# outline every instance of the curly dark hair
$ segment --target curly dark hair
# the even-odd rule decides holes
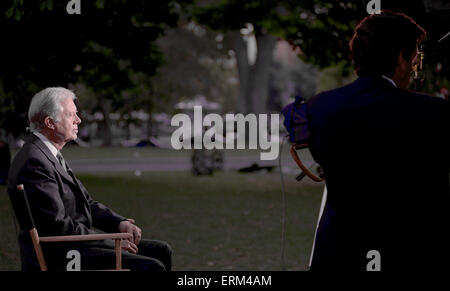
[[[401,52],[408,61],[415,50],[417,44],[421,42],[426,38],[426,31],[412,19],[405,14],[385,10],[378,14],[373,14],[366,17],[357,25],[353,36],[349,43],[354,65],[358,76],[371,75],[384,75],[387,77],[392,77],[398,62],[398,57]]]

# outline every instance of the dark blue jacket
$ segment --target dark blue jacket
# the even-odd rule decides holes
[[[308,115],[310,131],[310,149],[315,160],[322,166],[325,173],[328,192],[328,199],[317,232],[311,270],[365,270],[368,262],[367,253],[371,250],[376,250],[381,254],[381,270],[434,269],[441,262],[448,262],[449,232],[449,172],[450,101],[395,88],[387,79],[373,77],[361,77],[349,85],[317,95],[308,102]]]

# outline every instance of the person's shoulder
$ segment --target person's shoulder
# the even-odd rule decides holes
[[[323,91],[317,94],[310,99],[310,100],[317,99],[325,98],[330,96],[334,96],[341,93],[345,91],[350,87],[351,87],[353,83],[349,83],[351,84],[344,85],[344,86],[332,89]]]
[[[420,101],[426,102],[435,103],[445,104],[449,102],[449,100],[439,97],[433,96],[429,94],[421,92],[406,90],[397,89],[402,93],[402,94],[409,97],[410,98],[415,98],[415,100]]]
[[[45,171],[50,171],[50,165],[45,162],[46,158],[45,155],[33,141],[28,138],[27,141],[18,152],[17,152],[12,161],[8,177],[8,184],[9,186],[20,184],[23,178],[31,175],[39,169],[45,169]]]
[[[328,90],[323,91],[310,98],[308,101],[308,109],[312,109],[317,106],[326,107],[338,106],[343,101],[341,97],[348,95],[347,92],[351,91],[354,86],[355,88],[355,82],[353,82],[334,89]]]
[[[425,124],[432,124],[437,127],[442,128],[450,128],[450,104],[449,100],[423,93],[402,90],[394,99],[391,105],[397,105],[401,112],[401,116],[409,116],[414,119],[420,120]]]
[[[27,140],[20,150],[18,151],[13,160],[12,165],[13,166],[17,164],[24,164],[31,161],[43,161],[47,159],[46,155],[44,153],[38,145],[36,144],[37,138],[36,139],[32,137],[28,137]]]
[[[434,96],[419,92],[403,90],[398,90],[398,96],[402,99],[400,100],[407,104],[419,106],[423,106],[423,109],[432,108],[443,110],[450,110],[450,101],[446,99]]]

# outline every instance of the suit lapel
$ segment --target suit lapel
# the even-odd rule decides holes
[[[86,209],[86,213],[88,217],[89,221],[91,221],[91,216],[90,207],[86,196],[79,183],[79,181],[75,176],[73,172],[70,167],[70,166],[67,165],[68,167],[69,174],[72,178],[73,181],[76,185],[79,190],[81,197],[82,195],[82,200],[84,205]]]
[[[77,191],[86,209],[86,213],[90,219],[90,209],[89,204],[85,195],[82,189],[76,180],[75,175],[71,176],[62,166],[56,158],[50,151],[46,145],[42,141],[42,140],[32,133],[28,142],[32,143],[38,147],[45,155],[49,161],[53,164],[55,168],[62,177],[69,183],[73,185],[79,191]],[[69,169],[71,167],[68,165]]]
[[[42,140],[35,135],[31,133],[31,142],[37,146],[46,156],[48,160],[52,163],[60,175],[66,179],[67,181],[76,186],[77,186],[70,175],[64,170],[62,166],[56,158],[50,151],[46,145],[42,142]]]

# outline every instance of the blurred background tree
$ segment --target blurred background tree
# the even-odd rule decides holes
[[[66,11],[67,1],[45,0],[35,1],[9,0],[0,2],[0,31],[4,39],[0,51],[0,127],[17,137],[25,131],[26,115],[30,99],[37,91],[48,86],[65,86],[80,92],[82,114],[97,114],[99,123],[98,130],[106,146],[112,144],[114,123],[146,125],[146,138],[154,135],[152,114],[161,112],[172,113],[177,102],[200,95],[220,103],[225,111],[253,113],[277,112],[289,99],[299,94],[307,98],[321,91],[344,85],[354,79],[349,53],[348,42],[357,23],[367,15],[366,7],[368,0],[188,0],[165,0],[143,1],[107,0],[82,1],[81,15],[69,15]],[[449,87],[449,38],[437,43],[448,31],[450,24],[450,4],[442,0],[382,1],[382,8],[403,12],[411,16],[429,32],[429,41],[426,50],[426,79],[424,90],[430,94],[447,96]],[[145,121],[132,117],[132,112],[140,110],[150,115]],[[119,121],[111,119],[111,114],[120,114]],[[297,55],[299,59],[294,60],[291,55]]]
[[[152,77],[163,61],[162,54],[154,41],[164,33],[165,28],[177,26],[178,12],[193,1],[188,0],[170,1],[165,0],[143,1],[108,0],[82,1],[81,15],[69,15],[66,11],[67,1],[44,0],[38,1],[13,0],[0,2],[0,30],[5,42],[1,47],[0,60],[0,68],[2,117],[0,126],[16,136],[23,132],[26,125],[26,113],[30,99],[40,89],[50,86],[62,86],[71,88],[80,82],[96,94],[90,96],[95,99],[94,110],[100,110],[103,114],[103,130],[104,144],[108,145],[112,144],[110,113],[122,105],[123,91],[134,87],[131,76],[138,72]]]
[[[358,22],[367,15],[367,4],[371,1],[361,0],[350,1],[310,0],[305,1],[293,0],[252,0],[246,1],[232,0],[210,1],[199,1],[192,14],[196,20],[214,30],[224,32],[231,40],[231,46],[235,52],[239,73],[240,89],[239,98],[241,111],[259,113],[268,111],[269,79],[269,69],[277,39],[288,40],[297,51],[301,59],[322,69],[328,68],[324,71],[325,76],[320,79],[318,89],[331,89],[345,84],[356,78],[352,73],[350,53],[348,43]],[[437,40],[448,32],[450,18],[449,5],[440,0],[435,1],[423,0],[392,0],[382,2],[381,8],[405,13],[413,18],[428,31],[430,44],[427,61],[429,77],[427,81],[429,85],[425,86],[427,93],[436,93],[435,83],[437,74],[429,72],[438,68],[439,74],[448,76],[448,58],[442,52],[449,48],[441,43],[437,52],[435,44]],[[251,36],[255,39],[256,55],[254,60],[248,55]],[[333,74],[337,78],[330,78]]]
[[[224,37],[222,33],[209,30],[189,19],[186,13],[180,22],[178,27],[167,30],[165,35],[156,42],[165,54],[165,64],[158,69],[158,73],[152,80],[154,93],[163,98],[173,98],[173,96],[177,96],[172,102],[172,104],[184,99],[190,99],[198,95],[206,96],[211,100],[218,102],[223,105],[225,111],[234,111],[237,98],[238,80],[235,79],[236,74],[234,54],[223,43]]]
[[[347,43],[354,26],[363,16],[367,15],[363,1],[353,5],[348,1],[338,1],[334,3],[328,3],[331,1],[314,1],[266,0],[262,1],[252,0],[248,1],[228,0],[222,1],[200,1],[193,11],[193,16],[199,23],[207,25],[211,29],[224,32],[229,39],[230,46],[234,50],[238,67],[240,84],[239,99],[239,109],[243,112],[263,113],[268,111],[270,68],[272,64],[274,50],[279,39],[284,39],[290,41],[294,48],[299,47],[298,53],[304,61],[311,63],[320,67],[324,67],[336,64],[348,55]],[[254,51],[248,49],[253,40]]]

